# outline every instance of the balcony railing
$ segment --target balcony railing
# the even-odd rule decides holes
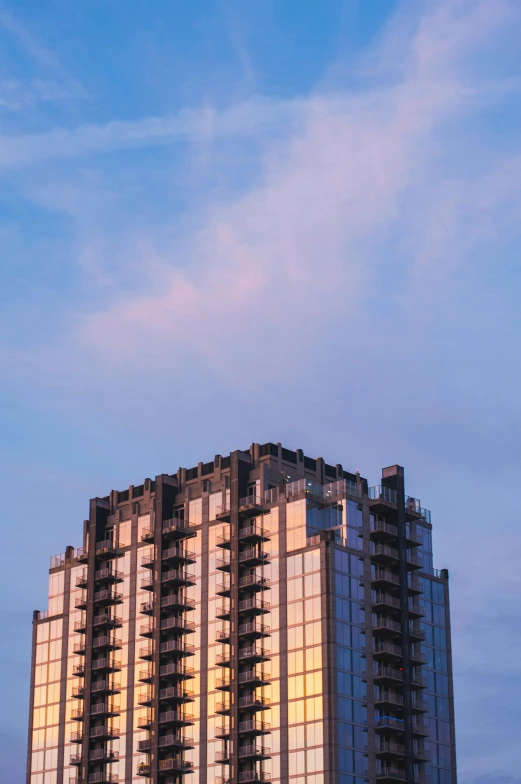
[[[103,772],[96,772],[88,774],[88,784],[112,784],[120,781],[118,774],[107,773]]]
[[[397,491],[393,489],[383,486],[378,485],[368,488],[368,496],[370,500],[380,500],[386,502],[386,503],[397,504]]]
[[[385,717],[377,717],[375,720],[375,726],[377,729],[388,728],[394,729],[400,731],[404,731],[405,727],[403,720],[393,717]]]
[[[399,554],[398,550],[387,545],[371,543],[370,553],[373,557],[377,557],[394,560],[399,560]]]
[[[162,527],[163,533],[175,533],[184,534],[193,530],[195,526],[195,524],[183,518],[175,516],[170,519],[164,521]]]
[[[257,575],[253,574],[254,575],[247,575],[239,579],[239,588],[253,588],[257,587],[263,589],[268,589],[270,585],[270,579],[265,577],[261,577]]]

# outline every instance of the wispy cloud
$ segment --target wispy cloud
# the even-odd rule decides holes
[[[266,132],[271,128],[299,121],[306,105],[305,101],[279,101],[275,99],[258,97],[218,112],[210,107],[199,109],[184,109],[168,117],[155,117],[132,121],[113,121],[103,125],[90,124],[71,129],[60,129],[40,134],[0,137],[0,169],[30,165],[42,160],[82,156],[157,144],[245,136]]]

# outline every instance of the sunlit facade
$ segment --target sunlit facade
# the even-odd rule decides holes
[[[456,784],[448,583],[448,573],[433,570],[430,513],[405,493],[403,471],[398,465],[383,470],[381,484],[371,488],[362,476],[274,444],[255,445],[216,459],[91,501],[81,546],[51,560],[48,610],[34,614],[33,650],[27,784],[101,784],[138,782],[160,784],[238,784],[258,782],[301,784],[416,784]]]

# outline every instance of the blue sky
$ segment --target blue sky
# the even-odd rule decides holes
[[[519,776],[520,597],[519,536],[521,280],[520,5],[516,0],[448,0],[404,2],[365,0],[211,2],[92,0],[88,3],[0,3],[0,335],[4,594],[1,643],[3,716],[0,720],[1,782],[23,782],[32,609],[46,607],[48,557],[79,541],[89,498],[251,443],[272,440],[360,471],[376,484],[382,466],[398,462],[406,467],[408,490],[433,512],[436,563],[451,573],[460,784],[518,784]]]

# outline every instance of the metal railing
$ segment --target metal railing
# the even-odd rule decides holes
[[[369,487],[368,492],[368,496],[370,500],[381,500],[388,503],[397,504],[397,491],[391,488],[379,485]]]

